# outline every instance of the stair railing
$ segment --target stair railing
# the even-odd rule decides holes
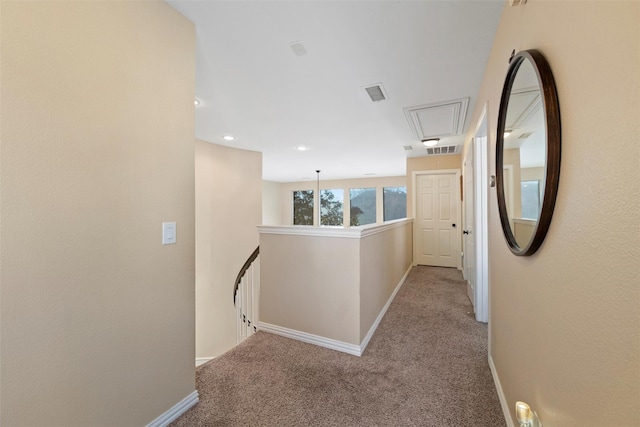
[[[259,265],[259,245],[249,257],[240,270],[236,278],[234,285],[233,299],[237,314],[237,345],[257,331],[260,278]]]

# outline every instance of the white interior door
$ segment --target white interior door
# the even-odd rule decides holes
[[[430,174],[418,175],[416,181],[416,232],[414,238],[416,242],[416,252],[415,260],[416,264],[448,267],[458,267],[457,222],[458,215],[457,208],[457,189],[456,185],[457,179],[455,173],[446,173],[444,174]]]
[[[474,159],[474,141],[472,140],[471,144],[467,150],[463,165],[464,188],[463,193],[463,210],[464,214],[463,227],[463,267],[464,277],[467,281],[467,292],[475,310],[476,269],[476,253],[474,227],[475,216],[474,212],[476,207],[475,198],[475,188],[474,184],[475,180]]]

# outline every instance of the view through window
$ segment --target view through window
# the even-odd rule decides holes
[[[314,225],[313,215],[314,205],[314,194],[313,190],[299,190],[293,192],[293,225]]]
[[[389,221],[402,218],[406,218],[406,187],[383,187],[383,198],[384,214],[383,221]]]
[[[376,222],[376,188],[360,188],[358,189],[350,189],[350,226],[356,226],[370,224]]]
[[[344,190],[340,189],[333,189],[329,190],[321,190],[320,194],[321,198],[321,225],[330,226],[343,226],[344,218],[343,206],[344,204]]]
[[[320,189],[320,226],[344,226],[344,207],[350,208],[350,221],[348,226],[358,226],[376,223],[377,217],[377,208],[376,204],[377,188],[333,189]],[[382,187],[383,221],[406,218],[406,203],[407,197],[406,186],[399,186],[395,187]],[[317,219],[314,215],[314,190],[294,190],[293,195],[293,225],[317,225]],[[345,206],[345,195],[348,191],[349,203]]]

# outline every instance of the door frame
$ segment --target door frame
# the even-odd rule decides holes
[[[412,174],[412,182],[413,186],[412,197],[412,216],[415,220],[417,212],[416,203],[417,199],[418,179],[419,176],[430,175],[442,175],[455,174],[458,185],[454,185],[454,189],[456,200],[456,238],[455,240],[456,244],[455,248],[456,258],[456,267],[458,270],[462,270],[461,234],[462,225],[461,220],[461,208],[460,191],[461,169],[442,169],[440,170],[430,170],[414,171]],[[413,267],[418,265],[416,256],[417,252],[416,222],[414,219],[413,234]]]
[[[477,273],[475,264],[477,260],[475,256],[477,252],[475,248],[476,241],[475,232],[475,215],[476,205],[475,200],[477,172],[476,171],[476,161],[475,157],[476,153],[474,147],[475,141],[475,137],[473,137],[462,158],[462,191],[463,195],[462,199],[462,212],[463,234],[461,237],[462,247],[462,269],[463,277],[467,282],[467,293],[475,308],[475,286]],[[470,259],[474,263],[473,272],[469,271]],[[474,249],[472,254],[469,247]],[[468,245],[469,240],[473,243]],[[472,214],[468,215],[470,209]],[[471,188],[468,188],[468,182]],[[471,159],[467,158],[471,155]]]
[[[475,187],[474,214],[475,252],[476,267],[475,302],[476,321],[488,323],[490,315],[489,292],[489,273],[488,226],[488,192],[489,184],[488,161],[489,139],[488,103],[485,103],[475,129],[471,144],[468,148],[474,150]]]

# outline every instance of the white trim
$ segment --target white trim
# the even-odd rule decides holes
[[[398,292],[404,283],[412,267],[410,266],[409,268],[401,279],[377,317],[363,340],[360,345],[360,354],[362,354],[366,348],[369,342],[380,323],[385,314],[395,297]]]
[[[484,106],[477,124],[474,138],[470,149],[474,150],[475,193],[474,220],[475,245],[476,269],[475,292],[475,303],[476,321],[489,323],[489,294],[488,229],[488,191],[489,185],[488,162],[489,139],[488,112],[488,101]],[[489,350],[491,341],[489,327]]]
[[[462,271],[462,253],[461,249],[462,223],[462,212],[461,189],[461,184],[462,180],[461,169],[456,170],[456,181],[455,186],[456,192],[457,214],[456,223],[459,225],[456,229],[457,233],[456,240],[456,247],[454,252],[458,254],[457,261],[457,269]]]
[[[505,204],[506,204],[507,211],[510,217],[513,217],[514,213],[514,190],[513,171],[513,167],[512,163],[507,165],[503,165],[503,181],[504,181],[504,170],[508,170],[508,191],[505,198],[507,199]],[[504,182],[503,187],[505,187]]]
[[[195,366],[197,367],[214,359],[216,357],[202,357],[200,358],[196,358],[195,361]]]
[[[326,226],[321,227],[309,226],[289,226],[261,225],[257,226],[259,234],[273,234],[286,235],[309,236],[327,237],[348,238],[358,239],[389,230],[403,225],[407,223],[413,222],[413,218],[405,218],[386,222],[379,224],[372,224],[354,227]]]
[[[196,390],[190,394],[175,405],[163,414],[151,422],[145,427],[163,427],[168,426],[171,422],[175,420],[193,406],[199,401],[198,391]]]
[[[491,355],[489,355],[488,360],[490,368],[493,378],[495,386],[500,402],[507,426],[508,427],[515,427],[504,392],[501,385],[498,374]]]
[[[258,330],[271,333],[288,338],[323,347],[339,351],[357,356],[361,356],[361,350],[360,346],[308,333],[290,329],[283,327],[262,322],[258,322]]]

